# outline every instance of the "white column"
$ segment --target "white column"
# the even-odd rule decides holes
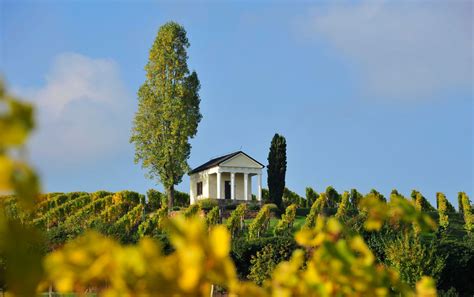
[[[217,199],[221,199],[221,173],[219,172],[217,172]]]
[[[231,200],[235,200],[235,174],[233,171],[231,174]]]
[[[244,200],[248,200],[248,173],[244,173]]]
[[[257,175],[258,182],[257,199],[259,201],[261,201],[262,185],[261,186],[262,182],[262,175],[260,174]]]

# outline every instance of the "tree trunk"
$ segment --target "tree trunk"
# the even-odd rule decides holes
[[[168,189],[167,193],[168,195],[168,212],[171,212],[174,205],[174,196],[175,194],[174,189],[174,185],[171,185]]]

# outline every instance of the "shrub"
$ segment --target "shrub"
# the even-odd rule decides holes
[[[140,203],[140,194],[136,192],[125,190],[115,193],[113,199],[114,204],[121,203],[125,203],[135,205]]]
[[[194,204],[185,209],[184,213],[183,213],[185,218],[190,218],[197,215],[200,211],[200,207],[198,204]]]
[[[243,232],[245,225],[244,217],[247,210],[247,205],[245,204],[239,204],[237,208],[233,211],[228,219],[227,218],[226,224],[227,228],[230,232],[232,237],[233,237]]]
[[[474,283],[471,278],[474,274],[474,240],[468,240],[463,241],[453,240],[441,240],[439,244],[438,251],[445,259],[445,266],[441,273],[437,284],[440,289],[447,291],[453,286],[460,296],[474,296]]]
[[[272,245],[277,250],[281,250],[286,249],[287,253],[291,255],[291,253],[298,247],[293,237],[266,237],[255,239],[249,239],[241,237],[242,238],[236,238],[232,240],[232,245],[231,256],[236,267],[238,274],[240,278],[247,278],[250,273],[251,265],[251,259],[257,255],[257,252],[261,251],[265,246]],[[277,263],[281,261],[279,258],[277,261]]]
[[[220,211],[218,206],[215,206],[207,213],[206,218],[205,216],[207,226],[211,226],[216,225],[220,223]]]
[[[359,193],[356,189],[351,189],[350,194],[350,201],[353,209],[359,209],[359,203],[360,201],[363,197],[363,195]]]
[[[113,194],[114,193],[102,190],[98,190],[100,191],[97,191],[93,193],[92,194],[93,201],[94,200],[100,199]]]
[[[419,192],[415,190],[413,190],[411,194],[412,201],[414,202],[416,208],[421,211],[436,211],[434,208],[423,195]]]
[[[168,209],[167,205],[165,205],[155,212],[151,214],[139,225],[138,230],[138,234],[141,238],[142,237],[146,235],[153,236],[157,236],[155,235],[160,234],[164,226],[163,225],[164,221],[168,216]]]
[[[208,199],[200,199],[198,202],[198,204],[202,210],[210,210],[217,206],[218,206],[218,201],[214,199],[212,199],[206,198]]]
[[[437,200],[438,211],[439,217],[439,226],[445,229],[448,227],[449,223],[449,219],[447,213],[447,200],[444,194],[442,193],[438,193],[436,194]]]
[[[474,216],[472,212],[471,206],[471,202],[468,196],[463,192],[461,192],[461,200],[465,224],[465,228],[468,233],[472,233],[474,230]]]
[[[271,204],[265,204],[261,209],[257,215],[252,221],[249,226],[249,238],[258,238],[265,233],[268,229],[270,218],[270,214]]]
[[[249,204],[248,205],[248,209],[252,211],[256,211],[260,210],[261,207],[260,204],[256,203],[251,203]]]
[[[147,192],[148,205],[148,209],[151,210],[157,210],[161,207],[163,198],[163,194],[160,192],[154,189],[149,189]]]
[[[325,191],[326,199],[328,206],[329,207],[337,207],[338,203],[340,202],[341,198],[340,194],[331,186],[328,186]]]
[[[335,216],[336,218],[341,220],[345,218],[347,214],[349,206],[349,194],[347,191],[343,193],[341,200],[341,202],[338,207],[337,212]]]
[[[292,229],[296,214],[296,209],[297,205],[296,204],[292,204],[286,208],[285,214],[282,215],[282,217],[277,223],[274,230],[274,235],[277,236],[281,236],[283,235],[288,236],[292,234]]]
[[[443,256],[439,254],[437,246],[435,241],[432,241],[428,244],[422,244],[420,237],[409,233],[407,233],[388,243],[385,251],[387,264],[398,271],[402,280],[414,289],[415,285],[424,275],[432,277],[435,281],[438,280],[445,264],[445,260]]]
[[[322,214],[323,214],[324,208],[326,207],[327,201],[326,195],[325,193],[321,193],[320,195],[313,204],[308,215],[305,220],[305,222],[303,228],[312,228],[315,226],[317,217]]]
[[[247,277],[249,279],[253,281],[258,285],[262,285],[265,280],[269,279],[274,269],[280,262],[285,261],[289,259],[294,249],[294,243],[289,240],[280,245],[269,244],[265,245],[256,255],[252,255],[250,262],[251,266],[250,268],[250,272]],[[296,204],[292,204],[295,208],[296,208]]]
[[[305,207],[310,208],[311,206],[316,200],[319,196],[319,195],[314,189],[310,187],[306,187],[305,191],[306,199],[306,205],[300,207]]]
[[[190,197],[188,193],[179,191],[175,191],[174,201],[174,205],[185,207],[189,206],[190,204]]]
[[[292,204],[295,204],[299,206],[306,206],[301,204],[301,203],[306,201],[300,196],[296,193],[290,190],[286,187],[285,186],[283,193],[282,202],[284,207],[287,207]]]

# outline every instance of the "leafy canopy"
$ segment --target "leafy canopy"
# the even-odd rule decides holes
[[[142,166],[148,170],[147,176],[162,183],[168,192],[169,199],[168,203],[171,208],[173,204],[174,185],[180,183],[184,174],[188,169],[187,159],[189,158],[191,146],[188,140],[196,135],[198,125],[202,117],[199,109],[200,100],[198,92],[201,87],[196,72],[190,73],[187,64],[187,54],[186,50],[190,45],[187,38],[185,29],[177,23],[169,22],[161,27],[149,53],[149,60],[145,68],[146,72],[146,79],[139,89],[138,94],[138,110],[135,115],[130,141],[135,144],[135,163],[141,162]]]

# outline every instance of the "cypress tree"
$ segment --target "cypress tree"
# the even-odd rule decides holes
[[[285,187],[285,179],[287,163],[286,150],[286,139],[281,135],[275,134],[272,140],[268,157],[267,176],[267,180],[269,191],[269,195],[270,201],[278,206],[281,211],[283,211],[283,206],[282,199]]]

